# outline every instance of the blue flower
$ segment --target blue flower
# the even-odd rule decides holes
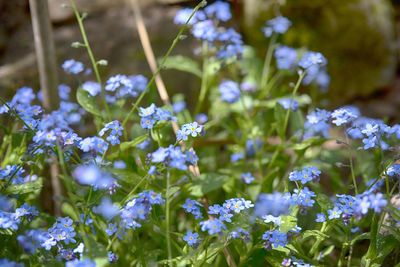
[[[108,137],[105,139],[108,141],[113,145],[119,144],[120,142],[119,137],[122,136],[122,132],[124,129],[119,121],[115,120],[114,121],[107,123],[104,128],[100,130],[99,135],[99,136],[103,136],[106,132],[110,131],[110,133]]]
[[[99,83],[91,81],[87,81],[81,85],[82,89],[88,92],[92,97],[99,95],[101,91],[101,87]]]
[[[292,24],[290,20],[289,21],[286,17],[280,16],[277,17],[266,22],[266,26],[263,29],[264,35],[267,37],[269,37],[274,33],[282,34],[286,32]]]
[[[277,68],[283,70],[288,70],[293,69],[296,65],[298,56],[296,50],[292,48],[285,46],[280,46],[278,47],[277,47],[274,53],[277,65]]]
[[[81,260],[75,259],[76,260],[68,261],[67,261],[65,266],[68,267],[96,267],[96,263],[93,261],[89,259],[85,259]]]
[[[85,138],[79,142],[79,148],[84,152],[91,152],[103,154],[107,151],[108,147],[108,143],[101,138],[95,136],[93,137],[89,137]]]
[[[185,109],[186,107],[186,102],[184,101],[180,101],[173,103],[172,107],[174,112],[175,113],[179,113]]]
[[[5,258],[1,259],[0,260],[0,266],[5,267],[23,267],[24,265],[7,259]]]
[[[62,65],[63,70],[67,73],[72,74],[78,74],[84,71],[85,68],[84,67],[83,63],[80,62],[72,59],[68,60],[66,60]]]
[[[245,184],[251,184],[254,180],[255,179],[253,175],[249,172],[245,173],[243,173],[241,174],[241,178]]]
[[[60,84],[58,87],[58,94],[61,100],[68,101],[69,99],[70,94],[71,90],[71,86],[70,88],[69,86],[64,84]]]
[[[114,253],[110,251],[108,253],[108,259],[110,263],[114,263],[118,260],[118,256]]]
[[[336,206],[332,209],[328,210],[328,217],[330,220],[335,219],[341,218],[340,217],[342,213],[342,210],[341,210],[337,207]]]
[[[272,215],[276,217],[282,215],[288,214],[289,212],[290,205],[290,201],[288,197],[282,193],[278,192],[275,192],[271,194],[260,194],[254,208],[254,215],[259,218],[261,218],[265,216],[266,215]]]
[[[106,91],[114,92],[119,89],[129,87],[127,88],[132,88],[132,84],[130,80],[126,75],[122,75],[118,74],[109,78],[106,83],[105,88]]]
[[[17,221],[18,220],[23,217],[27,217],[28,220],[32,220],[31,219],[39,214],[37,209],[25,203],[24,204],[15,210],[14,217]]]
[[[385,206],[386,208],[387,203],[388,203],[386,199],[384,197],[382,193],[379,193],[375,194],[370,194],[369,196],[369,200],[371,204],[371,209],[373,209],[375,213],[380,213]]]
[[[205,14],[209,17],[214,17],[218,20],[225,22],[231,19],[232,16],[230,11],[230,7],[228,3],[220,1],[219,1],[207,6],[204,10]]]
[[[393,177],[400,177],[400,164],[393,164],[387,168],[386,173],[388,176]]]
[[[229,80],[225,80],[227,81],[223,81],[219,86],[219,90],[221,95],[221,99],[226,102],[230,103],[234,103],[238,101],[240,97],[241,93],[239,87],[239,86],[236,82]]]
[[[170,112],[157,107],[153,104],[152,103],[149,107],[145,108],[140,107],[139,110],[139,115],[141,118],[141,124],[142,128],[147,129],[152,129],[154,125],[157,121],[175,121],[176,119]]]
[[[326,221],[326,217],[324,213],[318,213],[317,216],[316,220],[314,221],[319,222],[324,222]]]
[[[265,215],[261,218],[263,219],[265,223],[271,223],[271,222],[276,226],[280,226],[282,222],[282,221],[280,216],[276,217],[272,215]]]
[[[335,125],[340,126],[344,124],[346,124],[354,120],[358,117],[358,110],[355,109],[351,107],[342,107],[344,108],[340,108],[333,111],[331,115],[332,121]]]
[[[316,180],[320,177],[318,176],[322,173],[315,167],[304,167],[302,170],[298,171],[294,171],[289,174],[289,180],[292,181],[301,181],[302,184],[305,184],[313,180]]]
[[[194,234],[192,231],[188,231],[184,237],[183,238],[184,241],[190,246],[195,246],[197,245],[199,241],[198,239],[199,237],[198,233],[194,232]]]
[[[197,122],[194,122],[190,123],[182,125],[181,130],[182,133],[187,136],[192,135],[190,136],[195,137],[202,133],[203,129],[203,126],[198,124]]]
[[[304,187],[303,189],[295,189],[293,194],[291,195],[291,199],[292,205],[297,205],[301,207],[311,207],[314,205],[315,201],[315,200],[312,198],[316,196],[316,194],[308,189],[308,187]]]
[[[152,209],[152,205],[162,205],[164,202],[160,194],[158,194],[152,191],[145,191],[140,193],[137,198],[132,199],[122,208],[120,217],[121,217],[122,226],[127,229],[135,229],[141,227],[140,221],[145,221],[148,217]]]
[[[108,221],[112,219],[119,214],[119,207],[112,202],[110,198],[106,197],[103,197],[101,201],[100,205],[93,207],[93,212],[101,215]]]
[[[77,145],[82,139],[75,133],[71,131],[67,132],[62,132],[61,134],[61,138],[62,136],[64,146],[73,145]]]
[[[175,24],[182,25],[186,23],[190,16],[193,12],[193,9],[191,8],[185,8],[178,11],[175,16],[174,21]],[[205,18],[205,13],[202,11],[197,11],[194,16],[193,16],[189,22],[189,25],[192,25],[196,23],[200,20],[206,19]]]
[[[85,185],[93,186],[94,189],[106,189],[110,191],[111,194],[115,189],[118,185],[117,181],[109,174],[103,171],[97,166],[93,164],[88,165],[83,165],[79,166],[73,171],[72,175],[80,184]]]
[[[240,227],[235,230],[231,231],[228,236],[228,240],[231,239],[241,239],[245,241],[246,242],[250,241],[250,233],[242,228],[241,229]]]
[[[193,25],[192,32],[193,36],[198,39],[210,42],[214,42],[217,38],[219,34],[217,29],[214,24],[212,20],[203,20],[205,21],[200,21]]]
[[[113,235],[118,231],[117,224],[113,223],[109,223],[105,231],[106,232],[108,236],[112,236]]]
[[[291,109],[292,111],[296,111],[298,109],[299,105],[299,104],[296,100],[289,98],[282,98],[284,99],[279,99],[278,102],[285,110]]]
[[[316,110],[307,115],[307,120],[304,125],[305,132],[304,134],[304,138],[306,139],[312,137],[316,135],[320,135],[326,138],[329,136],[330,125],[328,124],[331,114],[331,113],[325,110],[321,109],[316,109]]]
[[[226,227],[224,223],[221,220],[214,218],[208,220],[200,222],[201,229],[204,233],[206,231],[211,235],[218,234],[222,232],[222,230],[226,229]]]
[[[317,52],[310,51],[303,54],[298,64],[300,67],[304,69],[308,69],[313,66],[323,66],[327,64],[327,60],[326,59],[321,53]]]
[[[68,217],[59,217],[52,227],[48,229],[46,239],[42,242],[41,246],[45,248],[46,250],[50,250],[53,246],[58,245],[59,248],[63,248],[63,244],[67,245],[71,243],[76,243],[76,240],[74,238],[76,235],[76,233],[72,225],[73,225],[73,220]]]
[[[244,153],[240,153],[240,152],[238,153],[233,153],[230,158],[231,163],[232,162],[236,162],[244,158]]]
[[[208,116],[206,114],[202,113],[198,114],[195,117],[195,121],[196,121],[200,124],[205,124],[208,120]]]
[[[199,208],[203,206],[198,202],[194,200],[188,199],[187,198],[185,202],[182,206],[186,212],[193,214],[195,217],[195,219],[200,219],[203,217],[201,212]]]
[[[46,231],[39,229],[33,229],[26,231],[24,234],[18,235],[17,239],[19,244],[23,249],[26,252],[30,254],[34,254],[41,246],[40,244],[46,240],[46,236],[45,235]]]
[[[263,234],[262,239],[266,241],[270,244],[273,245],[274,248],[282,247],[286,246],[288,242],[287,239],[287,234],[283,232],[281,232],[277,230],[272,230],[274,231],[267,231]]]

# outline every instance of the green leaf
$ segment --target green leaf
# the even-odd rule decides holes
[[[274,115],[276,123],[276,127],[277,131],[278,134],[281,139],[284,139],[285,135],[285,119],[287,111],[279,104],[276,104],[275,106]]]
[[[129,148],[131,148],[135,147],[144,141],[148,138],[148,135],[146,134],[135,138],[134,140],[126,142],[121,143],[120,145],[120,149],[123,151]]]
[[[215,173],[209,173],[205,174],[203,173],[198,177],[194,183],[189,189],[190,192],[192,196],[199,197],[203,196],[206,194],[212,191],[220,188],[224,185],[228,178],[227,176],[222,175]]]
[[[285,232],[287,232],[292,229],[297,225],[297,218],[293,216],[289,215],[283,215],[282,217],[281,215],[281,220],[280,231]]]
[[[325,234],[318,230],[306,230],[303,234],[303,239],[305,239],[309,237],[326,238],[324,239],[329,238],[329,236]]]
[[[12,230],[8,229],[0,229],[0,235],[12,235],[13,234]]]
[[[92,114],[97,116],[101,116],[101,112],[98,108],[98,106],[95,100],[96,99],[91,96],[90,96],[88,92],[87,92],[81,88],[78,88],[76,98],[77,96],[77,102],[88,112]]]
[[[334,245],[331,245],[329,246],[320,253],[321,257],[322,258],[328,255],[333,251],[335,247]]]
[[[201,78],[202,74],[202,72],[200,68],[198,63],[190,58],[179,55],[175,56],[169,56],[166,60],[163,66],[163,68],[168,69],[173,69],[193,74]]]
[[[298,143],[293,145],[293,149],[298,151],[300,150],[304,150],[312,146],[320,145],[325,141],[321,138],[317,137],[313,137],[308,139],[300,143]]]
[[[13,185],[8,186],[5,191],[6,194],[20,194],[35,193],[39,193],[41,189],[43,186],[43,182],[41,178],[38,178],[37,180],[23,184]]]

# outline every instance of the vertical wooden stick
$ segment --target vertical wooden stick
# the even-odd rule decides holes
[[[43,105],[46,110],[49,111],[58,109],[59,105],[57,68],[55,50],[51,24],[49,17],[48,3],[47,0],[29,0],[36,53],[40,79],[40,83],[43,99]],[[56,163],[56,158],[54,157],[50,165],[51,187],[51,192],[45,192],[44,199],[45,202],[53,198],[53,207],[55,215],[60,215],[61,213],[59,198],[62,194],[61,184],[59,178],[59,169]]]
[[[59,104],[59,100],[57,88],[58,84],[56,58],[52,30],[50,20],[47,0],[29,0],[31,15],[34,38],[36,54],[39,69],[40,83],[43,95],[43,107],[49,110],[54,110],[58,108]]]

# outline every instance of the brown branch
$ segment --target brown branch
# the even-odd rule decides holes
[[[142,16],[140,7],[139,0],[130,0],[131,7],[134,13],[134,17],[137,30],[145,55],[147,61],[153,75],[155,75],[155,81],[158,93],[161,99],[165,105],[170,106],[171,102],[165,85],[163,81],[160,73],[157,73],[157,63],[151,44],[147,30]],[[199,176],[200,172],[197,165],[192,165],[188,167],[190,171],[194,176]],[[179,126],[176,121],[172,121],[172,126],[175,134],[179,130]],[[185,148],[185,143],[181,140],[180,144],[182,148]]]
[[[54,43],[51,26],[49,15],[48,4],[47,0],[30,0],[29,2],[33,29],[36,55],[43,98],[43,107],[49,111],[57,109],[59,106],[57,69]],[[45,201],[53,200],[54,206],[54,214],[59,216],[61,213],[61,206],[59,200],[62,194],[61,184],[59,178],[59,169],[56,163],[55,157],[53,157],[50,166],[51,192],[44,192]]]

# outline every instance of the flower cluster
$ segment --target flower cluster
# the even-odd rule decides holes
[[[239,86],[236,82],[229,80],[225,80],[227,81],[223,81],[219,86],[219,89],[221,97],[221,100],[228,103],[234,103],[238,101],[241,95],[241,92]]]
[[[29,205],[25,203],[18,208],[13,211],[12,208],[11,204],[8,199],[4,197],[4,199],[0,198],[0,200],[5,201],[4,206],[0,211],[0,229],[6,229],[14,231],[18,230],[19,226],[23,221],[24,219],[29,222],[30,221],[36,216],[38,215],[38,212],[36,208]]]
[[[73,172],[73,176],[80,184],[92,186],[96,190],[98,189],[103,190],[107,190],[111,193],[115,192],[115,188],[119,186],[116,180],[112,176],[112,175],[108,173],[101,170],[98,166],[93,164],[87,165],[81,165],[76,168]]]
[[[200,210],[200,207],[202,207],[202,204],[201,204],[197,201],[190,199],[186,199],[185,203],[182,206],[186,212],[191,213],[193,216],[194,214],[195,219],[199,219],[203,218],[203,216]]]
[[[177,132],[177,141],[181,141],[181,140],[185,141],[189,139],[188,138],[189,136],[196,137],[199,135],[203,134],[204,130],[204,126],[200,125],[196,122],[191,122],[193,123],[188,123],[181,126],[181,130],[180,128]]]
[[[119,99],[125,99],[129,97],[135,98],[146,89],[148,81],[147,78],[141,75],[137,75],[129,76],[119,74],[109,78],[106,83],[105,87],[105,91],[107,91],[107,95],[106,98],[109,103],[113,103]]]
[[[290,173],[289,176],[289,180],[292,181],[299,181],[303,184],[305,184],[311,181],[316,181],[318,180],[321,173],[316,167],[306,167],[301,170],[297,171],[297,170]]]
[[[145,191],[140,193],[137,198],[131,199],[121,210],[120,217],[123,228],[128,229],[135,229],[141,227],[140,222],[146,220],[150,213],[154,205],[161,205],[165,202],[161,195],[152,191]]]
[[[187,170],[188,165],[197,165],[198,158],[193,150],[188,150],[185,152],[182,151],[180,147],[176,147],[172,145],[166,148],[160,146],[157,150],[150,154],[150,159],[152,163],[163,163],[167,166],[173,168],[181,170]]]
[[[200,222],[201,230],[204,232],[208,232],[209,235],[220,234],[226,227],[225,223],[232,223],[233,216],[242,212],[243,211],[248,209],[254,206],[251,202],[242,198],[234,198],[226,200],[222,206],[217,204],[213,205],[209,207],[208,214],[215,216],[207,220]]]
[[[139,116],[141,117],[141,121],[140,122],[143,129],[152,129],[155,124],[160,121],[175,121],[176,119],[170,112],[161,108],[156,107],[155,104],[151,104],[149,107],[145,108],[140,107],[139,110]]]
[[[106,124],[104,128],[100,130],[99,135],[100,136],[102,137],[106,132],[110,132],[108,137],[105,139],[113,145],[116,145],[120,143],[120,139],[119,141],[120,136],[122,136],[122,132],[124,129],[119,121],[115,120]]]
[[[276,17],[266,22],[266,26],[263,29],[264,35],[267,37],[271,37],[273,33],[279,34],[283,34],[289,29],[292,24],[290,20],[285,17],[281,16]]]
[[[220,26],[220,22],[226,22],[230,20],[232,16],[230,11],[230,7],[228,3],[220,1],[214,3],[195,13],[189,22],[192,34],[195,38],[208,43],[209,50],[216,50],[216,56],[221,59],[227,59],[236,57],[240,57],[243,53],[243,43],[241,35],[232,28],[227,28]],[[186,8],[180,11],[176,14],[174,22],[177,24],[186,24],[194,10]]]
[[[68,217],[61,217],[57,219],[57,220],[51,228],[49,228],[45,235],[45,240],[40,245],[47,250],[53,249],[51,247],[56,247],[60,250],[66,245],[72,243],[76,243],[75,237],[76,233],[73,224],[73,220]]]

